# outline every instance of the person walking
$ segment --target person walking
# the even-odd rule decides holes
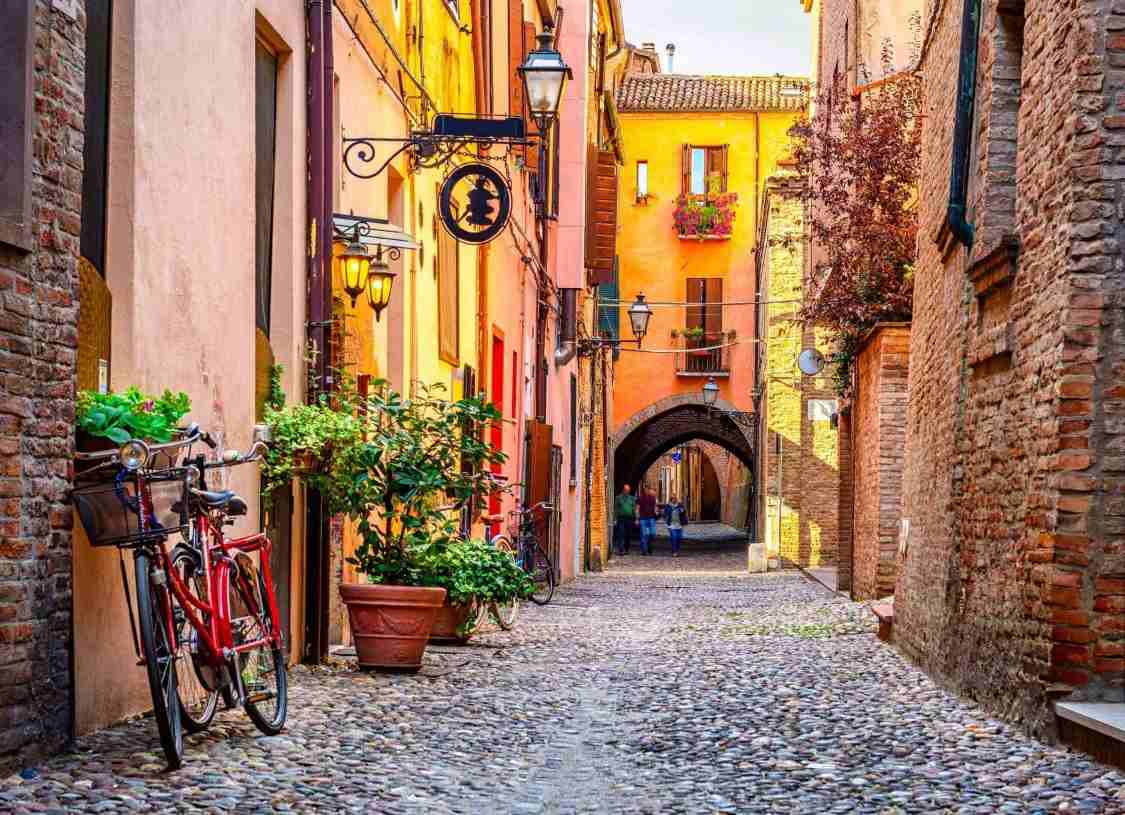
[[[668,526],[673,558],[677,557],[683,537],[683,528],[687,523],[687,513],[686,509],[676,496],[672,495],[664,510],[665,520]]]
[[[636,516],[636,498],[632,495],[630,486],[625,484],[621,493],[616,497],[614,505],[615,531],[615,539],[617,554],[621,555],[628,554],[632,531]]]
[[[641,554],[645,556],[651,555],[651,542],[655,535],[655,527],[657,511],[655,493],[649,488],[642,486],[640,496],[637,502],[637,508],[639,520],[639,530]]]

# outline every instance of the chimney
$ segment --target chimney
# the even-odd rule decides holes
[[[667,55],[667,70],[669,74],[674,73],[674,68],[673,66],[676,47],[674,43],[668,43],[665,48]]]

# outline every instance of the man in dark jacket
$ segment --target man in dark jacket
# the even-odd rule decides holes
[[[646,487],[642,486],[640,496],[637,502],[640,532],[640,546],[642,555],[651,555],[651,542],[655,534],[655,525],[657,512],[656,507],[656,497],[653,491]]]

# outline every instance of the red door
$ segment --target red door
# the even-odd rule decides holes
[[[504,414],[504,374],[505,362],[504,339],[493,335],[492,342],[491,365],[491,400],[503,417]],[[490,441],[495,450],[503,451],[503,421],[497,421],[492,424]],[[489,498],[489,514],[495,516],[500,514],[502,507],[499,493],[492,493]],[[491,526],[490,534],[494,536],[500,533],[501,524],[495,521]],[[493,473],[498,475],[501,471],[501,465],[494,463],[491,468]]]

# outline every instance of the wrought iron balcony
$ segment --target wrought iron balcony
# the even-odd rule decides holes
[[[695,333],[680,330],[673,337],[673,347],[679,349],[675,355],[677,376],[730,376],[730,347],[714,347],[725,346],[733,338],[734,332],[726,331]]]

